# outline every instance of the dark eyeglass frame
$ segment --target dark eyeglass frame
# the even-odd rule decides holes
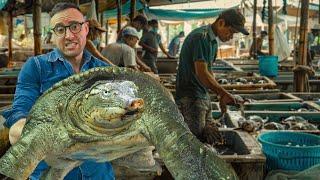
[[[74,34],[75,34],[79,33],[82,29],[82,25],[88,21],[84,21],[86,22],[73,22],[69,25],[67,26],[61,25],[55,26],[55,27],[51,29],[58,37],[63,37],[66,33],[67,27],[69,30],[69,31],[73,33]],[[63,27],[64,29],[64,33],[62,34],[58,34],[56,31],[57,26],[58,27]],[[79,31],[75,31],[71,30],[71,29],[70,27],[74,25],[80,25]]]

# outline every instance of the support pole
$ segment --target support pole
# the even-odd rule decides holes
[[[254,0],[253,15],[252,30],[253,46],[253,54],[254,56],[252,57],[256,58],[257,56],[257,46],[256,31],[256,21],[257,5],[257,0]]]
[[[11,67],[12,67],[13,56],[12,52],[13,50],[12,46],[13,30],[13,20],[12,13],[10,10],[8,18],[8,23],[7,21],[8,25],[8,53],[9,51],[8,58],[8,65],[6,66]]]
[[[80,4],[79,0],[75,0],[75,3],[78,7]]]
[[[97,20],[99,23],[100,18],[99,20],[99,0],[95,0],[95,4],[96,14]]]
[[[130,22],[132,22],[134,17],[135,17],[136,4],[136,0],[131,0],[130,7]]]
[[[104,25],[104,19],[103,12],[101,12],[100,15],[100,24],[102,28]]]
[[[105,43],[107,47],[108,41],[108,35],[109,27],[109,23],[107,19],[105,26],[106,31],[107,30],[105,38]]]
[[[318,9],[318,22],[320,25],[320,0],[319,0]]]
[[[38,55],[42,53],[41,44],[41,0],[33,0],[33,19],[34,37],[34,55]]]
[[[268,30],[269,46],[269,55],[274,55],[274,33],[273,16],[273,9],[272,0],[268,0]]]
[[[122,18],[121,20],[122,10],[122,4],[121,0],[117,0],[117,34],[121,29],[121,22]]]
[[[307,38],[308,24],[309,10],[308,12],[309,4],[309,0],[302,0],[301,3],[301,9],[300,30],[299,45],[298,60],[298,64],[296,65],[306,66],[307,64]],[[305,71],[295,71],[294,74],[294,90],[297,92],[306,92],[308,89],[308,79],[307,72]]]

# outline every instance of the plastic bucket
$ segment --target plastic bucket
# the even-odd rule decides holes
[[[271,77],[276,77],[278,74],[278,56],[260,56],[258,57],[259,61],[259,71],[261,75]]]

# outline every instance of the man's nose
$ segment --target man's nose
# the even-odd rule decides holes
[[[72,38],[76,35],[75,34],[71,32],[69,28],[66,28],[65,37],[66,38]]]

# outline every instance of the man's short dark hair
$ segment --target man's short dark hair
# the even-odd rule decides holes
[[[62,2],[58,3],[55,5],[50,13],[50,17],[52,17],[56,14],[66,9],[67,9],[71,8],[76,9],[80,12],[81,12],[79,7],[75,4],[70,2]]]
[[[147,25],[148,21],[147,21],[146,17],[145,17],[142,15],[137,15],[133,20],[134,22],[138,22],[142,25],[144,26]]]
[[[150,26],[158,24],[158,20],[154,19],[153,19],[149,21],[148,20],[148,25],[150,25]]]

